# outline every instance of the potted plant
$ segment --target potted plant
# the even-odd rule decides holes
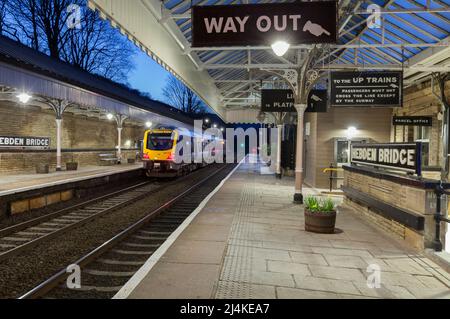
[[[39,174],[48,174],[49,172],[49,164],[45,163],[40,163],[36,164],[36,173]]]
[[[310,232],[328,234],[334,233],[335,229],[336,215],[335,203],[329,198],[325,199],[318,199],[317,197],[309,196],[304,199],[305,207],[305,230]]]
[[[73,171],[77,170],[78,166],[78,162],[75,162],[74,159],[73,152],[71,155],[71,161],[66,163],[66,170],[69,171]]]

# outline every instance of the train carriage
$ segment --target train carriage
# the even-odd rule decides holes
[[[203,160],[208,157],[216,158],[216,152],[223,152],[223,148],[219,150],[215,148],[208,152],[204,151],[205,146],[214,139],[218,141],[220,146],[224,144],[223,139],[214,136],[206,135],[198,136],[191,130],[179,130],[172,128],[158,128],[147,130],[144,135],[142,153],[143,164],[147,177],[173,177],[187,174],[201,167],[205,166],[210,162]],[[187,149],[191,154],[188,161],[183,161],[182,158]],[[199,155],[201,151],[201,160],[194,161]],[[183,142],[183,147],[180,146]]]

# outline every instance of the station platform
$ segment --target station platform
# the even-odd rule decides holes
[[[136,163],[134,164],[125,164],[110,166],[84,166],[75,171],[65,171],[53,172],[46,174],[26,174],[4,175],[0,175],[0,197],[3,196],[21,192],[69,183],[95,178],[102,177],[114,174],[137,170],[142,168],[142,163]]]
[[[243,163],[236,169],[216,192],[200,206],[154,254],[118,293],[114,298],[228,298],[232,299],[249,298],[267,299],[280,298],[450,298],[450,275],[429,259],[360,219],[345,207],[339,207],[336,227],[341,230],[332,235],[315,234],[304,231],[303,207],[292,203],[294,180],[286,178],[280,181],[269,175],[261,175],[257,164]],[[381,269],[379,288],[369,288],[368,281],[372,273],[367,270]],[[310,189],[305,189],[307,195],[315,192]]]
[[[75,171],[65,171],[53,172],[46,174],[32,174],[28,173],[12,175],[0,175],[0,219],[7,218],[8,216],[17,215],[44,208],[61,202],[65,202],[77,198],[82,198],[108,187],[136,179],[143,175],[142,164],[137,162],[136,164],[125,164],[109,166],[84,166]]]

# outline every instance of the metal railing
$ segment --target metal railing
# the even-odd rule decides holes
[[[324,169],[323,172],[324,173],[330,172],[329,173],[329,188],[331,193],[333,189],[333,181],[336,180],[342,180],[345,178],[336,176],[334,173],[337,172],[343,171],[343,169],[338,167],[334,167],[333,164],[330,164],[330,167]]]
[[[434,216],[435,224],[435,238],[433,242],[433,244],[435,251],[442,251],[443,246],[440,238],[441,236],[441,222],[443,222],[450,223],[450,219],[447,218],[442,215],[442,195],[446,195],[448,196],[450,195],[450,191],[443,188],[441,180],[440,183],[436,186],[435,190],[436,198],[436,212]]]

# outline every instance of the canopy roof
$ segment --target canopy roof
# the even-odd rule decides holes
[[[169,0],[164,1],[152,0],[138,0],[123,6],[119,0],[90,0],[90,7],[98,10],[133,41],[165,67],[183,80],[210,104],[220,115],[226,109],[236,107],[241,108],[259,104],[258,97],[262,79],[264,86],[271,85],[276,78],[262,69],[276,69],[295,68],[301,65],[306,55],[306,51],[311,49],[311,45],[294,45],[283,58],[276,56],[269,47],[216,47],[192,48],[191,5],[235,5],[244,4],[294,2],[279,0]],[[339,0],[338,4],[339,8],[339,39],[338,44],[327,46],[325,55],[318,61],[322,69],[403,69],[405,73],[405,85],[425,79],[432,72],[450,72],[449,63],[450,1],[426,0],[417,1],[407,0],[371,1]],[[367,22],[369,15],[367,9],[372,3],[381,6],[381,28],[369,28]],[[167,57],[164,53],[164,47],[177,48],[180,54]],[[181,61],[189,66],[179,66],[177,60]]]

